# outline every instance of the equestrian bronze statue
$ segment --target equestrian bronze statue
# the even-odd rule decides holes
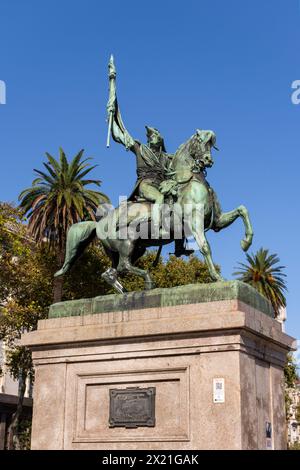
[[[212,259],[211,249],[205,234],[209,230],[219,231],[229,226],[238,218],[242,218],[245,228],[245,235],[241,243],[242,250],[247,251],[252,242],[253,232],[247,208],[242,205],[229,212],[222,212],[216,194],[207,181],[206,176],[207,169],[213,166],[212,148],[216,148],[216,137],[213,131],[197,129],[195,133],[172,154],[167,153],[163,137],[156,128],[146,126],[147,143],[143,144],[129,134],[122,121],[116,95],[116,72],[112,57],[109,64],[109,73],[110,93],[107,107],[108,115],[108,147],[110,135],[116,141],[135,154],[137,169],[137,180],[130,197],[117,208],[109,210],[103,209],[98,221],[85,221],[74,224],[70,227],[67,238],[66,255],[62,268],[57,272],[56,276],[65,274],[90,242],[97,237],[102,243],[104,250],[111,259],[112,267],[103,272],[102,277],[120,293],[125,291],[117,276],[122,273],[131,273],[143,277],[145,282],[145,289],[151,289],[155,286],[148,271],[139,268],[135,265],[137,261],[145,252],[148,247],[158,247],[160,252],[162,246],[175,242],[175,255],[189,255],[191,251],[185,249],[185,238],[193,237],[207,265],[212,281],[221,281],[222,277],[217,271]]]

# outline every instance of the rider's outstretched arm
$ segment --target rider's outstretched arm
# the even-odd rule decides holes
[[[113,139],[118,143],[120,143],[125,146],[126,150],[133,149],[134,145],[135,145],[135,141],[131,135],[129,133],[125,127],[123,123],[119,109],[118,110],[118,106],[114,114],[111,131]]]
[[[113,56],[111,56],[109,63],[109,99],[107,105],[109,127],[112,137],[116,142],[124,145],[127,150],[134,150],[135,141],[132,137],[128,132],[124,125],[119,108],[116,93],[116,69],[114,63]]]

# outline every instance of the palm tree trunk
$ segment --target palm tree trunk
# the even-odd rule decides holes
[[[59,302],[62,300],[63,292],[63,284],[64,280],[62,276],[54,278],[53,287],[53,301],[54,303]],[[65,256],[65,249],[59,249],[57,255],[57,268],[60,269],[63,264]]]

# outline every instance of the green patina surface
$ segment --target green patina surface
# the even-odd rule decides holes
[[[97,297],[90,299],[82,299],[57,303],[50,306],[49,314],[49,318],[95,314],[107,312],[123,311],[148,308],[163,307],[211,302],[237,299],[272,317],[274,316],[272,307],[268,300],[261,295],[252,287],[240,281],[230,281],[226,282],[219,282],[208,284],[193,284],[169,288],[161,288],[145,291],[122,294],[115,294]]]
[[[128,132],[122,119],[116,91],[116,69],[112,55],[109,62],[109,99],[107,105],[108,134],[107,145],[109,147],[110,137],[135,155],[137,176],[136,184],[128,199],[113,210],[110,205],[100,204],[97,210],[97,221],[82,221],[74,224],[68,229],[65,260],[62,267],[54,275],[61,276],[67,273],[88,244],[96,237],[103,243],[107,255],[116,262],[102,274],[102,278],[119,293],[125,294],[125,290],[119,279],[120,273],[130,273],[143,278],[145,289],[149,290],[155,287],[154,283],[149,271],[136,266],[137,260],[144,254],[146,248],[152,246],[158,248],[157,261],[163,245],[175,242],[175,256],[191,255],[191,250],[186,249],[185,239],[192,236],[206,264],[212,281],[222,282],[223,278],[216,268],[209,243],[206,237],[206,231],[211,230],[218,232],[228,227],[240,217],[243,221],[245,232],[240,244],[243,250],[247,251],[252,244],[253,230],[248,210],[243,204],[230,211],[223,213],[216,193],[206,179],[207,170],[213,167],[214,162],[212,149],[216,149],[216,134],[211,130],[199,129],[173,153],[166,152],[164,139],[157,128],[146,126],[147,143],[142,143]],[[109,311],[131,308],[141,308],[145,305],[152,306],[174,305],[178,304],[192,301],[201,302],[209,301],[211,296],[219,295],[226,300],[229,293],[221,294],[223,287],[191,286],[175,290],[130,294],[119,299],[93,300],[89,305],[82,301],[76,310],[83,312],[97,309]],[[115,175],[116,169],[111,167],[111,175]],[[228,285],[229,291],[236,288]]]

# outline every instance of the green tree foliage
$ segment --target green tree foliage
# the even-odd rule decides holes
[[[30,234],[37,242],[41,242],[46,238],[50,247],[54,245],[57,255],[57,268],[61,266],[64,259],[67,230],[74,223],[87,219],[95,220],[95,213],[100,202],[107,202],[108,198],[103,193],[86,188],[90,185],[101,186],[101,181],[87,178],[88,174],[96,167],[89,164],[90,158],[83,159],[83,149],[69,163],[64,152],[60,147],[60,155],[58,160],[46,152],[48,162],[44,163],[44,171],[34,169],[38,177],[32,182],[32,186],[22,191],[19,197],[21,207],[27,215],[29,220],[28,230]],[[54,301],[61,301],[63,280],[59,278],[54,281]]]
[[[87,249],[64,278],[64,293],[63,300],[69,300],[94,297],[96,296],[109,294],[114,292],[112,288],[102,279],[101,275],[111,264],[109,259],[104,252],[100,243],[95,242]]]
[[[292,353],[288,353],[290,354],[287,354],[287,358],[286,363],[284,369],[285,391],[285,404],[286,418],[287,420],[291,417],[290,408],[292,404],[292,400],[289,393],[289,389],[294,388],[295,388],[296,382],[298,380],[297,367],[294,357]]]
[[[286,364],[284,370],[285,383],[287,388],[295,388],[295,385],[298,378],[297,369],[297,365],[294,358],[292,353],[287,354],[287,359]]]
[[[300,449],[300,442],[296,442],[292,444],[291,443],[288,447],[288,450],[295,450],[299,451]]]
[[[29,331],[36,328],[38,319],[43,318],[47,315],[47,307],[51,301],[49,277],[45,266],[40,265],[41,253],[32,248],[33,242],[28,236],[22,217],[22,212],[6,203],[0,203],[0,247],[1,251],[0,260],[0,339],[4,340],[8,349],[7,364],[11,375],[16,379],[20,379],[20,391],[19,402],[10,427],[9,436],[9,447],[20,447],[18,436],[19,419],[22,413],[22,405],[25,388],[26,377],[32,377],[33,373],[31,355],[28,350],[18,345],[18,340],[24,331]]]
[[[96,166],[91,166],[88,162],[90,158],[82,159],[83,153],[82,149],[69,163],[64,152],[60,147],[60,157],[58,161],[48,153],[46,153],[48,160],[44,165],[46,171],[34,170],[38,177],[32,182],[32,186],[24,190],[20,195],[20,205],[28,215],[29,221],[29,230],[34,239],[41,241],[45,237],[58,248],[64,248],[65,236],[69,226],[84,219],[89,215],[89,219],[95,219],[95,211],[101,199],[105,199],[107,202],[107,198],[102,192],[87,189],[86,186],[92,184],[99,186],[101,185],[100,180],[87,179],[85,178]]]
[[[286,276],[282,270],[286,267],[278,265],[280,261],[277,254],[269,254],[269,250],[261,248],[256,254],[246,255],[248,264],[243,263],[239,263],[241,270],[236,272],[233,274],[239,276],[238,279],[253,286],[256,289],[271,302],[276,316],[278,316],[280,308],[285,307],[286,303],[285,292],[287,289],[285,281]]]
[[[207,267],[205,263],[195,256],[191,256],[187,261],[181,258],[177,258],[171,255],[165,262],[161,257],[156,267],[152,267],[156,256],[156,251],[150,251],[138,261],[137,266],[143,269],[149,270],[155,283],[156,287],[163,288],[172,287],[194,283],[207,283],[211,281]],[[123,284],[128,291],[134,291],[143,290],[144,286],[143,280],[139,277],[132,275],[126,275],[122,281]]]
[[[26,241],[26,230],[25,226],[21,224],[22,218],[22,212],[18,209],[6,203],[0,203],[0,274],[0,301],[1,303],[8,298],[10,294],[17,290],[18,286],[18,282],[14,275],[14,267],[16,258],[23,258],[27,256],[28,252],[28,244]]]
[[[68,300],[91,297],[113,293],[115,292],[107,283],[102,280],[101,275],[111,264],[109,259],[104,252],[100,244],[95,242],[92,246],[90,246],[72,268],[69,274],[65,275],[64,290],[64,300]],[[207,267],[205,263],[195,256],[191,257],[187,260],[170,256],[165,262],[161,257],[156,267],[152,266],[156,257],[156,251],[149,251],[138,261],[137,265],[139,268],[149,270],[157,287],[172,287],[186,284],[197,283],[207,283],[211,281]],[[120,277],[120,281],[128,291],[140,291],[144,289],[144,280],[138,276],[126,274]]]

